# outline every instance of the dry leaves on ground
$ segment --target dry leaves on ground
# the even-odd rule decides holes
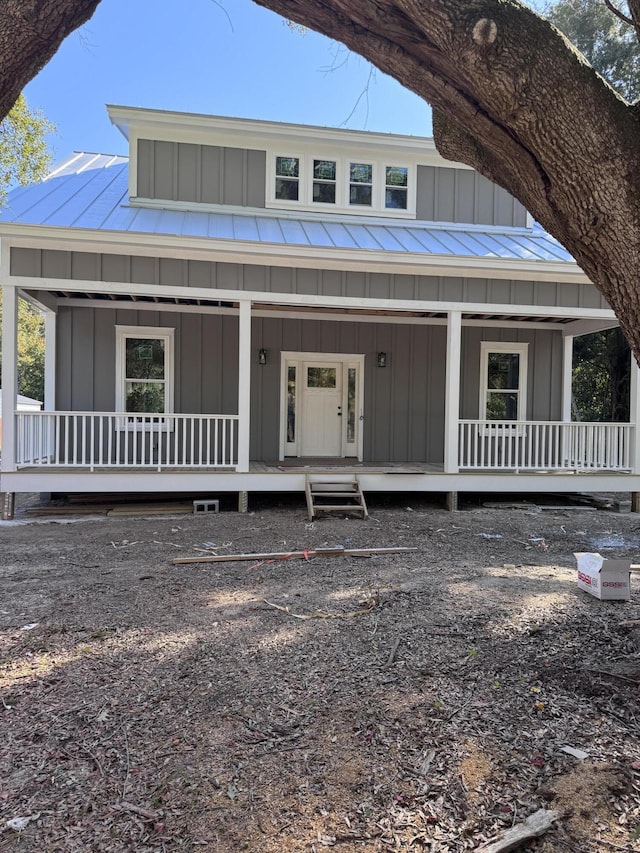
[[[407,851],[450,853],[478,849],[542,808],[557,810],[560,818],[527,850],[579,853],[640,850],[640,725],[637,694],[640,683],[640,580],[629,602],[602,603],[576,590],[573,554],[611,540],[615,555],[637,559],[639,518],[603,512],[542,513],[480,508],[452,514],[411,498],[411,510],[391,500],[373,506],[369,521],[333,516],[309,525],[302,505],[263,505],[251,516],[228,512],[212,517],[117,518],[1,527],[1,651],[0,850],[44,853],[194,851],[281,853]],[[417,546],[417,553],[259,564],[221,563],[174,567],[173,557],[208,553],[242,553],[340,546],[351,548]]]

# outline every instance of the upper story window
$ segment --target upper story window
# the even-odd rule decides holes
[[[387,166],[385,170],[385,206],[389,209],[399,209],[406,210],[408,206],[408,171],[407,167],[403,167]]]
[[[330,160],[313,160],[313,186],[312,199],[314,203],[319,203],[336,204],[336,186],[337,166],[336,161]]]
[[[296,157],[284,157],[276,156],[275,175],[275,197],[280,200],[295,201],[299,201],[299,172],[300,160]]]
[[[355,163],[350,163],[349,201],[350,205],[365,205],[371,207],[373,202],[373,167],[371,164]]]
[[[415,166],[390,161],[358,159],[346,156],[326,157],[303,154],[292,156],[277,152],[268,153],[267,188],[267,207],[324,211],[337,211],[357,214],[408,217],[415,216]]]

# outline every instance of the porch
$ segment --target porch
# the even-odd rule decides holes
[[[640,370],[632,364],[630,423],[588,423],[571,421],[571,366],[573,337],[616,324],[610,309],[501,305],[499,318],[493,306],[420,301],[418,313],[415,301],[373,299],[367,310],[342,297],[326,297],[309,306],[300,295],[222,293],[230,302],[214,302],[199,292],[197,304],[153,302],[153,309],[140,310],[140,303],[113,285],[114,293],[88,291],[83,297],[60,292],[45,318],[47,349],[44,412],[15,412],[16,304],[26,280],[4,287],[3,344],[7,368],[3,393],[6,427],[0,490],[7,492],[272,492],[303,491],[306,473],[328,470],[359,474],[365,492],[640,491],[640,439],[634,424],[640,420]],[[146,394],[164,397],[155,413],[139,404]],[[29,296],[42,307],[48,293]],[[492,419],[474,417],[485,411]]]

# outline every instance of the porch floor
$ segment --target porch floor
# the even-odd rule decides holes
[[[444,463],[360,462],[354,459],[298,458],[279,461],[251,460],[248,474],[270,474],[268,475],[319,473],[334,471],[347,474],[354,473],[377,475],[387,474],[404,475],[444,475]],[[629,477],[630,472],[626,470],[586,469],[581,468],[556,470],[501,468],[461,468],[459,472],[449,476],[528,476],[539,477],[584,476]],[[159,473],[157,466],[98,466],[31,465],[18,467],[17,474],[32,474],[41,473],[52,474],[71,473],[83,476],[90,473],[137,474]],[[163,466],[159,469],[165,474],[213,474],[243,476],[237,473],[233,467],[211,466]]]
[[[320,473],[333,470],[337,470],[343,473],[406,474],[441,473],[445,470],[442,463],[404,463],[382,462],[361,462],[353,458],[336,458],[304,457],[302,458],[290,458],[280,461],[263,462],[254,460],[250,461],[250,473],[257,473],[300,472],[307,473]]]

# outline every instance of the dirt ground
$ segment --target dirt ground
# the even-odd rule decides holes
[[[172,851],[309,853],[334,847],[342,852],[478,850],[541,808],[558,812],[552,828],[520,850],[581,852],[640,851],[640,574],[633,577],[631,602],[601,602],[577,590],[574,551],[595,551],[640,562],[640,516],[593,509],[485,508],[479,500],[454,514],[412,495],[371,500],[369,520],[333,515],[310,524],[301,498],[250,501],[251,514],[79,518],[67,516],[0,524],[0,851],[84,851]],[[372,556],[173,565],[177,557],[311,549],[322,546],[354,548],[416,547],[416,552]]]

